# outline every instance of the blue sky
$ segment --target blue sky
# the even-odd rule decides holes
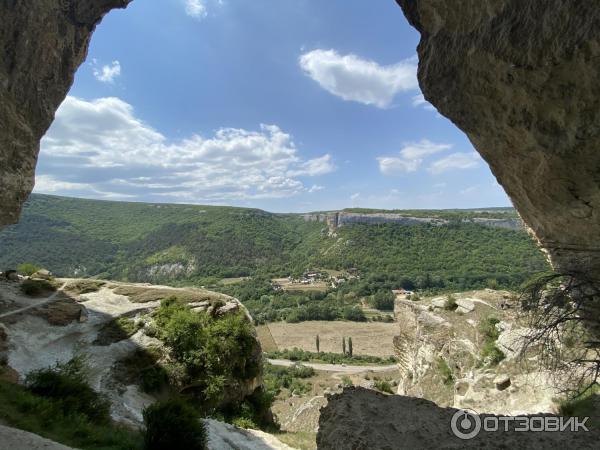
[[[78,71],[74,85],[42,142],[36,180],[36,192],[101,199],[252,206],[279,212],[292,212],[337,209],[355,206],[377,208],[461,208],[510,205],[509,200],[464,134],[422,99],[416,79],[418,33],[409,26],[394,0],[170,0],[154,1],[134,0],[127,9],[110,12],[93,35],[87,60]]]

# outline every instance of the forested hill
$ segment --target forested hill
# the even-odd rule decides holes
[[[97,276],[135,281],[204,283],[208,277],[217,278],[262,275],[274,277],[300,273],[309,268],[339,269],[356,267],[365,278],[410,279],[432,287],[482,287],[492,279],[506,287],[515,286],[534,272],[546,269],[544,258],[526,232],[486,227],[478,224],[454,222],[447,225],[358,224],[341,228],[334,237],[328,235],[323,223],[306,221],[299,214],[274,214],[255,209],[209,206],[117,202],[79,199],[34,194],[26,204],[19,224],[5,228],[0,234],[0,267],[14,267],[23,262],[33,262],[49,269],[58,275]]]

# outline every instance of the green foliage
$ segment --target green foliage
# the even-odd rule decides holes
[[[360,296],[375,295],[378,291],[401,287],[408,289],[457,291],[494,285],[500,288],[516,288],[532,274],[547,268],[547,263],[526,232],[488,227],[460,220],[476,216],[513,217],[515,210],[463,211],[404,211],[411,214],[430,215],[452,219],[449,225],[358,224],[340,228],[336,240],[322,233],[323,223],[305,221],[298,215],[272,214],[253,209],[205,206],[132,203],[75,199],[33,194],[27,202],[20,222],[0,232],[0,266],[13,267],[24,261],[35,261],[60,276],[101,275],[106,278],[153,282],[184,282],[202,285],[223,278],[251,276],[275,277],[301,273],[309,267],[337,269],[358,268],[362,277],[344,289],[356,290]],[[180,268],[173,271],[159,269],[165,264]],[[251,300],[259,300],[262,294],[257,292]]]
[[[382,392],[393,394],[394,393],[390,382],[386,380],[375,380],[374,383],[374,388]]]
[[[27,375],[25,383],[27,387],[33,394],[54,400],[55,404],[60,406],[64,415],[73,414],[82,416],[94,423],[108,423],[110,419],[110,405],[108,401],[89,386],[85,379],[85,363],[83,358],[75,358],[64,364],[57,363],[54,367],[33,371]]]
[[[70,281],[65,285],[64,290],[78,295],[83,294],[94,292],[98,291],[100,288],[106,284],[106,282],[101,280],[85,279],[77,279],[79,280]]]
[[[29,276],[42,269],[41,268],[41,267],[31,263],[23,263],[17,266],[17,272],[25,276]]]
[[[207,448],[208,434],[199,414],[194,408],[181,399],[173,399],[156,403],[146,408],[143,412],[144,423],[146,428],[144,439],[144,450],[184,449],[189,450],[203,450]]]
[[[480,321],[479,326],[479,332],[482,334],[484,341],[481,352],[481,356],[483,363],[491,366],[495,366],[505,358],[505,354],[495,345],[500,333],[495,325],[501,321],[494,317],[488,317]]]
[[[320,352],[320,341],[318,333],[316,336],[316,349],[317,353]]]
[[[308,392],[310,385],[300,380],[312,377],[316,374],[315,370],[310,367],[304,366],[300,364],[295,364],[289,367],[277,366],[265,362],[264,367],[264,374],[263,376],[266,389],[274,396],[278,395],[283,388],[288,389],[292,393],[302,394]]]
[[[347,375],[343,375],[341,381],[342,387],[351,387],[354,385],[351,379]]]
[[[596,419],[598,415],[598,403],[600,392],[600,388],[598,385],[594,385],[591,389],[586,390],[583,394],[575,397],[570,397],[562,399],[559,403],[559,415],[571,417],[584,417],[595,416]],[[583,386],[579,391],[586,389]]]
[[[354,355],[351,357],[345,354],[324,352],[315,353],[296,348],[289,350],[282,350],[270,352],[265,352],[265,357],[272,359],[287,359],[292,361],[311,362],[318,362],[332,364],[349,364],[356,365],[385,364],[394,364],[398,360],[394,357],[383,358],[369,355]]]
[[[453,311],[457,309],[458,305],[455,296],[451,294],[449,294],[446,299],[446,302],[444,306],[444,309],[449,311]]]
[[[20,288],[22,292],[26,295],[31,296],[36,296],[46,294],[51,292],[56,291],[56,286],[51,282],[47,280],[39,279],[26,279],[21,283]]]
[[[193,384],[195,388],[201,391],[205,407],[209,408],[217,404],[222,397],[226,380],[246,380],[254,378],[259,372],[260,368],[255,356],[257,343],[253,333],[253,327],[247,320],[243,313],[229,314],[219,318],[212,317],[205,313],[194,313],[186,305],[182,305],[176,298],[172,297],[162,301],[160,306],[154,314],[157,336],[170,348],[173,358],[185,368],[185,376],[184,383]]]
[[[0,421],[10,426],[37,434],[68,446],[85,450],[137,450],[142,448],[142,437],[139,432],[110,422],[98,423],[89,419],[86,415],[65,409],[65,404],[61,398],[36,395],[25,387],[0,380]]]
[[[352,339],[350,336],[348,339],[348,354],[349,358],[352,358],[353,356],[353,346]]]
[[[454,381],[454,376],[452,371],[448,365],[444,358],[440,357],[437,360],[437,368],[443,380],[444,384],[448,385],[452,385]]]
[[[371,305],[375,308],[384,311],[393,311],[394,307],[395,297],[391,290],[380,290],[375,293],[372,297],[371,301]]]

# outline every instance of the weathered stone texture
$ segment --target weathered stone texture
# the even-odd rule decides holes
[[[126,6],[132,0],[37,0],[33,1],[3,0],[0,4],[0,86],[0,226],[17,222],[21,206],[33,188],[35,170],[40,140],[52,122],[56,110],[65,97],[73,81],[75,71],[85,58],[91,34],[104,15],[113,8]]]
[[[552,0],[466,0],[459,3],[442,0],[397,0],[409,21],[420,33],[418,79],[425,98],[466,133],[477,150],[488,163],[521,215],[547,251],[556,269],[600,279],[600,11],[596,2]]]

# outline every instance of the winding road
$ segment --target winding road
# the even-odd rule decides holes
[[[295,364],[301,364],[319,371],[326,371],[340,373],[354,374],[368,371],[377,372],[382,372],[390,370],[395,370],[398,368],[397,364],[387,365],[384,366],[380,365],[356,365],[336,364],[314,363],[299,361],[293,361],[282,359],[268,359],[268,363],[278,366],[290,367]]]

